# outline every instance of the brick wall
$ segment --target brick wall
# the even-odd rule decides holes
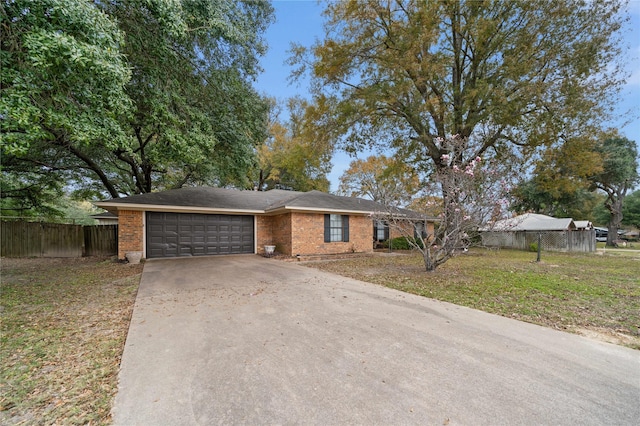
[[[272,216],[257,216],[256,226],[257,240],[257,254],[264,254],[264,245],[276,245],[276,253],[291,255],[291,213]]]
[[[118,228],[118,259],[125,259],[125,253],[137,251],[142,252],[143,248],[144,237],[143,216],[144,212],[140,211],[122,210],[118,210],[118,217],[119,221]]]
[[[256,243],[257,245],[256,250],[258,254],[264,254],[264,245],[273,245],[272,232],[272,216],[262,216],[256,215]]]
[[[411,222],[399,222],[390,227],[390,239],[405,236],[414,237],[414,224]],[[434,233],[434,222],[427,222],[427,234],[432,236]]]
[[[371,218],[364,216],[349,216],[349,230],[350,242],[324,242],[324,214],[298,213],[291,213],[291,234],[292,238],[291,255],[302,254],[334,254],[356,252],[371,252],[373,249],[372,230],[373,224]]]
[[[292,231],[291,212],[286,214],[278,215],[272,217],[272,236],[273,244],[275,244],[277,252],[286,255],[292,255]]]

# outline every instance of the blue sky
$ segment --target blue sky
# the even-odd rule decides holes
[[[301,81],[297,83],[289,83],[288,78],[292,69],[285,63],[291,43],[295,43],[308,46],[323,38],[323,19],[321,15],[324,5],[312,0],[277,0],[273,2],[277,21],[268,30],[266,34],[269,50],[260,62],[264,71],[259,77],[255,86],[259,92],[283,101],[293,96],[309,97],[308,81]],[[608,123],[606,127],[617,127],[623,135],[640,144],[640,0],[630,0],[628,8],[630,20],[625,37],[629,49],[626,54],[627,66],[630,76],[620,95],[618,102],[617,117],[612,123]],[[341,152],[336,152],[333,159],[333,167],[329,177],[332,192],[337,189],[338,179],[353,159]],[[359,158],[366,157],[370,153],[360,153]]]

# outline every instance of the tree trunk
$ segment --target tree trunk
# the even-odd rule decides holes
[[[605,205],[611,214],[609,223],[608,225],[607,246],[612,247],[617,246],[616,242],[618,239],[618,231],[623,218],[622,211],[622,201],[618,196],[618,198],[606,204]]]
[[[429,249],[425,247],[426,248],[422,249],[423,258],[425,266],[427,272],[431,272],[435,271],[436,267],[435,262],[433,262],[433,259]]]

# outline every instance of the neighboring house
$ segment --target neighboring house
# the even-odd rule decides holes
[[[629,240],[634,241],[640,239],[640,231],[636,230],[631,230],[622,234],[622,238],[626,240]]]
[[[593,223],[587,220],[583,220],[581,221],[574,221],[575,227],[576,225],[576,230],[589,230],[594,229]]]
[[[98,213],[90,216],[95,219],[98,223],[96,224],[101,225],[118,225],[118,216],[109,212]]]
[[[373,248],[372,229],[375,233],[373,216],[385,211],[385,206],[372,201],[358,198],[337,196],[317,191],[303,192],[279,190],[261,191],[244,191],[206,187],[192,187],[144,194],[98,202],[94,204],[117,216],[119,221],[118,258],[125,258],[127,252],[142,252],[143,257],[150,258],[246,253],[264,253],[264,245],[275,245],[277,252],[289,256],[319,254],[334,254],[354,252],[371,252]],[[396,210],[393,215],[406,216],[409,221],[419,218],[418,214],[407,210]]]
[[[575,222],[570,218],[555,218],[539,214],[529,213],[496,222],[493,226],[481,230],[482,244],[488,247],[502,247],[526,250],[540,239],[543,249],[555,251],[566,251],[589,252],[595,251],[595,231],[591,223],[587,221],[579,221]]]

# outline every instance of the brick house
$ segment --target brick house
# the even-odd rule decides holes
[[[204,187],[193,187],[143,194],[94,203],[118,217],[118,257],[123,260],[128,252],[141,252],[144,258],[250,253],[264,253],[266,245],[274,245],[277,252],[289,256],[317,254],[334,254],[356,252],[372,252],[374,241],[384,234],[384,224],[379,220],[372,219],[372,215],[385,211],[385,207],[373,201],[350,197],[343,197],[317,191],[303,192],[276,190],[263,192]],[[394,213],[418,220],[417,213],[402,209]]]

